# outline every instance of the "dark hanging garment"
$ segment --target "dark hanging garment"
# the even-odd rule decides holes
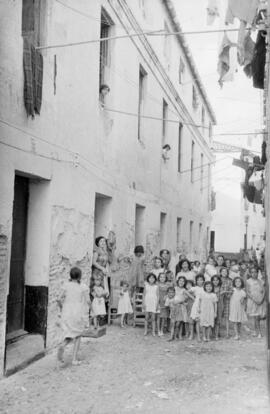
[[[23,55],[23,59],[24,81],[24,102],[27,114],[27,116],[32,116],[33,119],[34,117],[34,91],[33,84],[34,86],[33,79],[33,70],[32,51],[33,47],[26,37],[25,39],[24,37]]]
[[[35,47],[31,44],[27,37],[24,37],[23,65],[24,73],[24,100],[26,111],[28,116],[35,117],[35,113],[40,114],[42,98],[43,69],[43,57],[39,51],[36,51]]]
[[[265,32],[261,31],[259,31],[257,36],[252,63],[253,84],[254,88],[264,89],[265,64],[266,60],[266,36]]]
[[[40,115],[41,106],[42,100],[42,94],[43,74],[43,57],[41,53],[35,49],[34,54],[34,109],[36,113]]]
[[[267,147],[266,141],[265,140],[262,144],[262,148],[261,161],[262,164],[265,165],[267,161],[266,151],[266,147]]]

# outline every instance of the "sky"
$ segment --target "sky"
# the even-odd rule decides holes
[[[188,44],[210,101],[212,105],[217,118],[217,125],[214,129],[214,140],[238,146],[245,146],[247,142],[247,136],[220,136],[215,134],[230,133],[255,132],[262,129],[261,107],[262,91],[252,87],[252,80],[247,78],[240,66],[234,80],[235,81],[224,83],[222,90],[218,83],[217,62],[218,64],[218,53],[223,33],[207,34],[185,35]],[[217,30],[224,27],[224,18],[217,19],[213,25],[209,26],[206,23],[206,14],[207,0],[174,0],[175,8],[183,31]],[[239,168],[231,166],[232,158],[234,156],[239,158],[239,154],[228,154],[228,158],[220,162],[220,155],[217,156],[218,161],[213,171],[213,184],[215,190],[232,195],[236,198],[241,199]],[[261,143],[261,136],[253,138],[252,147],[259,150]],[[227,0],[220,0],[222,9],[220,13],[224,15],[227,4]]]

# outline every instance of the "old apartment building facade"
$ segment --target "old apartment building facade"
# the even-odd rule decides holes
[[[191,258],[206,256],[209,242],[211,173],[213,158],[210,148],[215,118],[183,35],[169,35],[181,30],[170,0],[78,0],[15,1],[3,0],[1,4],[0,47],[1,85],[0,112],[0,195],[0,285],[0,372],[4,373],[8,344],[24,333],[41,335],[43,347],[52,348],[59,340],[57,297],[61,284],[65,280],[72,265],[79,265],[87,282],[91,273],[91,262],[95,236],[107,235],[110,230],[115,231],[117,242],[117,255],[131,254],[135,244],[144,244],[149,254],[155,254],[164,246],[172,251],[172,263],[180,252],[185,252]],[[42,97],[39,89],[34,91],[38,98],[30,109],[27,105],[27,53],[31,49],[40,65],[37,77],[42,73]],[[105,84],[109,86],[110,91],[104,99],[99,96],[100,86]],[[148,35],[144,33],[165,30],[162,35]],[[33,47],[54,46],[50,48],[28,49]],[[112,39],[99,42],[99,37]],[[93,43],[77,44],[89,40]]]

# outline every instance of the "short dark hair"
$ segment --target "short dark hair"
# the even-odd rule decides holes
[[[221,280],[220,276],[216,274],[217,275],[213,275],[211,278],[211,282],[213,283],[214,278],[217,278],[219,282],[219,285],[217,286],[221,286],[222,283]]]
[[[170,250],[166,249],[162,249],[162,251],[161,249],[159,255],[160,253],[160,257],[161,257],[163,253],[168,253],[166,254],[170,255]]]
[[[155,279],[155,283],[157,280],[157,278],[155,274],[153,273],[149,273],[146,279],[146,280],[149,284],[149,281],[150,277],[154,277]]]
[[[227,267],[223,266],[223,268],[222,266],[219,272],[221,275],[222,270],[224,270],[225,269],[227,273],[227,277],[229,274],[229,269]]]
[[[212,282],[210,281],[206,281],[204,284],[203,289],[204,287],[204,291],[206,291],[206,286],[209,285],[212,287],[212,292],[214,289],[214,287]]]
[[[154,256],[153,261],[158,260],[162,263],[160,264],[163,264],[163,259],[159,256]]]
[[[245,287],[244,280],[239,276],[238,276],[234,278],[232,283],[233,287],[236,287],[235,282],[237,279],[241,281],[241,288],[243,289]]]
[[[120,287],[122,287],[126,285],[128,288],[129,286],[129,285],[128,281],[124,280],[121,280],[120,283]]]
[[[184,288],[186,285],[187,280],[185,276],[179,276],[177,279],[176,285],[177,284],[178,285],[180,279],[184,280]]]
[[[173,291],[175,294],[175,287],[173,286],[169,286],[167,289],[167,294],[169,291]]]
[[[171,148],[169,144],[166,144],[161,148],[170,150]]]
[[[109,93],[110,91],[110,87],[106,84],[102,84],[99,89],[100,94],[101,93],[103,89],[108,89]]]
[[[189,270],[191,270],[191,265],[189,260],[188,259],[184,259],[182,260],[180,266],[182,271],[182,267],[185,262],[189,265],[188,266]]]
[[[70,279],[72,280],[76,280],[79,284],[81,279],[82,274],[81,270],[77,267],[72,267],[70,271]]]
[[[106,242],[106,238],[104,236],[100,236],[96,238],[95,241],[96,246],[99,247],[99,243],[103,238]]]
[[[195,279],[196,285],[199,278],[203,279],[204,282],[205,280],[205,278],[203,274],[199,273],[195,276]]]
[[[144,247],[142,245],[139,245],[135,246],[134,250],[134,254],[140,253],[144,254]]]
[[[166,274],[167,273],[163,273],[163,272],[159,274],[157,280],[158,278],[159,283],[160,281],[160,276],[163,275],[165,276],[165,282],[169,281],[168,280],[168,278]]]

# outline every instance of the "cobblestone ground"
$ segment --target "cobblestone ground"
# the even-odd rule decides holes
[[[106,336],[98,339],[83,339],[80,355],[83,365],[76,367],[70,365],[71,349],[67,350],[65,368],[57,369],[55,361],[55,351],[14,375],[0,381],[0,413],[13,414],[19,413],[48,414],[119,414],[124,413],[153,414],[252,414],[269,414],[269,407],[266,373],[266,352],[265,341],[245,335],[241,341],[227,340],[223,339],[217,342],[203,343],[184,341],[167,342],[167,337],[160,338],[144,337],[142,329],[129,327],[122,331],[116,324],[108,328]]]

